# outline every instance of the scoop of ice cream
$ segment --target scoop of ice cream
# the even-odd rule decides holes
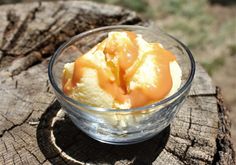
[[[74,62],[65,64],[63,72],[63,91],[72,98],[88,105],[98,107],[123,109],[142,106],[161,100],[171,95],[177,91],[181,84],[181,70],[172,53],[163,48],[162,44],[156,43],[149,43],[144,40],[140,34],[137,35],[132,32],[110,32],[107,38],[80,57]]]

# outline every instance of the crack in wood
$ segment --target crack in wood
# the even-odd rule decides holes
[[[186,159],[185,160],[185,161],[189,160],[187,158],[187,152],[188,152],[190,147],[193,147],[195,143],[195,139],[194,139],[190,141],[192,142],[191,143],[189,146],[188,144],[184,152],[182,160]]]
[[[11,135],[14,139],[15,142],[18,143],[18,141],[16,141],[14,136],[16,136],[24,142],[24,145],[20,146],[23,148],[27,151],[29,152],[29,154],[33,156],[38,163],[43,164],[44,161],[45,161],[47,160],[42,161],[39,161],[38,157],[30,150],[27,148],[27,145],[29,145],[27,141],[23,140],[25,139],[23,138],[17,134],[12,135],[12,134],[10,131],[9,134],[11,134]],[[32,136],[21,129],[21,131],[28,135],[30,137],[34,137]],[[28,156],[24,157],[25,158]]]
[[[186,141],[191,141],[189,139],[185,139],[185,138],[178,135],[179,134],[174,134],[171,132],[170,136],[171,136],[175,138],[179,138]]]
[[[28,158],[29,157],[25,157],[26,160],[28,165],[30,165]]]
[[[182,161],[186,161],[189,159],[186,158],[188,150],[190,150],[188,149],[194,145],[194,139],[192,139],[189,132],[192,126],[192,108],[190,108],[189,111],[190,115],[189,113],[189,125],[187,131],[188,138],[191,142],[191,143],[189,146],[188,144],[185,150],[182,158],[181,159]]]
[[[65,5],[60,4],[56,11],[52,14],[52,17],[55,17],[60,11],[65,9],[64,6]]]
[[[3,51],[2,52],[0,47],[0,64],[1,64],[1,61],[4,55]],[[3,69],[0,67],[0,70]],[[0,66],[2,66],[0,65]]]
[[[213,163],[214,164],[223,165],[227,163],[230,164],[235,164],[235,151],[233,150],[233,146],[231,142],[230,141],[230,122],[231,121],[227,120],[229,111],[224,105],[224,102],[222,97],[220,88],[218,87],[216,87],[218,112],[219,118],[219,129],[216,141],[217,152],[214,154]]]
[[[35,19],[35,16],[38,11],[40,11],[41,3],[39,3],[37,7],[36,7],[28,13],[28,14],[22,22],[21,24],[17,30],[17,31],[9,43],[9,44],[4,46],[3,49],[5,50],[9,50],[13,48],[17,42],[21,37],[23,35],[27,28],[27,24]]]
[[[175,154],[175,155],[180,157],[178,158],[182,161],[185,161],[186,164],[191,163],[191,160],[196,159],[194,160],[199,160],[210,163],[210,160],[208,159],[203,158],[198,156],[194,156],[191,154],[189,155],[188,153],[190,148],[194,148],[195,144],[201,145],[204,146],[203,144],[199,143],[195,137],[190,133],[190,129],[191,130],[193,125],[196,125],[202,127],[207,127],[207,125],[202,125],[198,123],[194,123],[193,120],[193,110],[191,106],[188,110],[189,112],[189,121],[183,120],[180,119],[182,118],[178,118],[178,121],[181,121],[188,124],[187,132],[188,138],[182,137],[177,134],[171,134],[171,136],[183,139],[184,140],[188,140],[192,143],[188,144],[189,143],[183,143],[187,146],[186,147],[183,153],[184,154]],[[172,152],[174,153],[175,151],[168,148],[167,150]],[[213,129],[211,128],[218,129],[210,126],[209,128]],[[199,107],[199,109],[204,109],[201,107]],[[212,157],[212,155],[209,155],[209,157]],[[198,103],[197,105],[199,106]],[[207,154],[206,152],[205,154]]]
[[[18,81],[16,79],[15,84],[15,89],[17,89],[18,85]]]
[[[190,115],[189,113],[189,125],[187,131],[188,138],[191,140],[191,139],[189,132],[190,128],[191,130],[192,122],[192,108],[190,108],[189,111]]]
[[[38,163],[43,164],[43,162],[41,162],[35,154],[25,147],[23,148],[27,151],[28,151],[29,154],[33,156]],[[44,162],[46,160],[45,158]]]
[[[6,161],[3,154],[1,154],[2,160],[3,160],[3,164],[6,164]]]
[[[13,155],[13,165],[16,165],[15,160],[15,156],[17,155]]]
[[[16,154],[19,158],[21,163],[23,164],[21,165],[24,165],[23,161],[17,149],[16,149],[14,144],[12,142],[11,144]],[[13,162],[15,165],[15,159],[13,157]],[[15,157],[15,156],[16,155],[12,156]]]
[[[16,15],[15,10],[9,10],[7,13],[7,17],[6,15],[8,23],[8,24],[5,29],[3,33],[2,44],[1,42],[1,47],[4,47],[5,43],[6,44],[9,33],[11,33],[11,31],[17,28],[17,24],[19,23],[20,19],[20,17]]]
[[[46,92],[49,93],[53,93],[50,91],[50,87],[48,85]]]
[[[53,52],[56,46],[58,41],[56,40],[54,35],[58,33],[59,35],[60,33],[54,29],[54,32],[52,33],[50,33],[50,31],[54,26],[58,26],[58,30],[60,30],[64,28],[60,26],[62,25],[57,25],[57,24],[63,17],[63,13],[62,15],[56,18],[52,23],[48,25],[46,29],[39,31],[39,34],[35,36],[36,39],[36,41],[38,36],[41,36],[42,40],[41,38],[40,42],[36,42],[27,52],[25,52],[26,55],[31,53],[33,51],[38,51],[42,54],[44,58],[46,58],[45,54],[49,54]],[[49,49],[45,49],[49,44],[53,45],[53,48]],[[59,43],[66,41],[64,40]],[[29,41],[27,42],[31,42],[33,41]],[[65,25],[64,25],[65,27],[67,26]],[[42,37],[43,36],[45,37]]]
[[[5,141],[2,140],[4,147],[6,151],[7,153],[8,151],[7,146],[5,142]]]
[[[15,142],[16,142],[15,138],[11,132],[12,131],[8,131],[9,134]]]
[[[176,159],[180,162],[181,162],[186,165],[188,164],[184,161],[181,161],[181,157],[178,156],[180,155],[178,155],[174,152],[173,151],[166,148],[163,150],[167,150],[165,151],[173,155],[175,158]]]
[[[30,137],[36,138],[34,137],[37,137],[30,134],[23,129],[21,129],[21,131]]]
[[[204,97],[216,97],[216,93],[213,94],[211,93],[207,94],[191,94],[187,96],[191,98]]]
[[[213,125],[209,126],[211,125],[206,125],[204,122],[203,124],[195,122],[192,122],[192,125],[196,125],[202,127],[206,127],[212,129],[210,128],[218,129],[218,127],[216,126],[211,126]],[[189,123],[189,122],[180,118],[178,118],[178,121],[180,121],[184,123]]]
[[[14,122],[13,122],[7,118],[4,114],[0,113],[0,114],[5,120],[9,122],[13,125],[14,125]]]
[[[18,142],[15,137],[16,136],[24,142],[24,144],[19,143],[21,146],[20,148],[24,148],[25,150],[29,152],[29,154],[33,156],[37,162],[40,162],[38,163],[43,164],[44,161],[47,161],[45,160],[41,162],[39,160],[35,154],[28,149],[26,145],[28,145],[28,142],[25,141],[24,138],[23,138],[17,134],[12,135],[14,134],[10,133],[12,132],[10,131],[8,132],[10,136],[11,136],[15,143],[18,143]],[[20,159],[22,164],[24,164],[20,155],[18,151],[18,149],[16,149],[14,144],[12,143],[11,143],[13,147],[15,152],[16,152]],[[32,136],[25,132],[21,129],[21,131],[25,133],[29,136],[32,137]],[[24,157],[25,158],[28,156]],[[14,162],[14,157],[13,160]]]
[[[19,65],[18,63],[18,67],[17,65],[15,68],[14,66],[14,62],[10,67],[10,68],[13,67],[13,69],[10,70],[11,76],[15,76],[19,74],[23,71],[24,71],[33,66],[39,64],[42,60],[42,55],[38,52],[34,51],[27,56],[22,57],[20,63]]]
[[[28,144],[28,142],[23,139],[25,138],[23,138],[17,134],[13,135],[16,136],[20,139],[26,144]]]
[[[181,156],[177,154],[173,151],[169,149],[165,148],[166,150],[167,151],[172,154],[176,157],[183,163],[187,165],[192,164],[192,161],[195,160],[199,160],[205,162],[207,164],[211,164],[211,161],[200,157],[196,157],[192,156],[193,155],[187,157],[187,153],[190,147],[192,147],[197,143],[194,138],[192,141],[191,139],[191,144],[189,145],[187,145],[186,150],[184,152],[183,156]]]
[[[123,17],[126,19],[120,19],[125,21],[121,21],[120,24],[123,25],[130,25],[141,24],[145,25],[145,21],[144,23],[139,17],[132,16],[134,17],[130,17],[131,16],[127,14],[127,15]],[[129,17],[131,18],[127,19],[127,16]]]
[[[22,125],[29,119],[33,112],[33,110],[32,110],[21,123],[12,125],[10,128],[6,129],[4,129],[0,135],[0,138],[4,136],[5,133],[10,131],[17,127],[21,126]]]
[[[29,161],[27,156],[26,155],[25,159],[27,163],[25,164],[30,165]]]

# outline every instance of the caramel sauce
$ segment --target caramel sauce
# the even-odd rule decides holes
[[[86,68],[91,68],[96,70],[98,75],[98,80],[100,87],[112,95],[114,99],[120,102],[124,102],[126,98],[126,97],[122,89],[115,83],[114,79],[111,78],[111,74],[109,70],[105,70],[97,65],[83,58],[78,58],[75,62],[73,75],[72,82],[72,86],[75,86],[77,82],[79,82],[83,75],[83,69]]]
[[[72,82],[71,84],[71,79],[69,79],[67,80],[62,82],[63,86],[63,90],[68,96],[70,94],[73,89]]]
[[[65,93],[69,93],[80,79],[83,77],[83,68],[91,68],[97,70],[98,79],[100,87],[108,93],[112,95],[114,99],[120,103],[122,103],[129,99],[131,100],[131,107],[138,107],[143,106],[162,99],[168,94],[172,87],[172,80],[170,72],[169,63],[172,61],[176,60],[175,56],[170,52],[161,47],[156,43],[151,44],[153,49],[143,55],[141,59],[138,59],[138,51],[139,47],[136,41],[136,34],[132,32],[125,32],[129,38],[124,42],[120,42],[119,35],[113,35],[106,39],[97,46],[97,50],[100,50],[104,52],[106,59],[107,65],[110,69],[105,69],[100,67],[94,63],[89,61],[82,57],[79,57],[75,62],[73,75],[72,80],[68,79],[67,81],[63,79],[63,89]],[[158,69],[156,70],[157,76],[156,85],[152,87],[140,87],[133,90],[128,90],[127,86],[129,82],[142,64],[148,55],[155,55],[155,61],[157,65]]]

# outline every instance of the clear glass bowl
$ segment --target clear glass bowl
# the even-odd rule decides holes
[[[110,26],[99,28],[82,33],[74,37],[60,47],[51,58],[48,70],[49,78],[58,100],[61,104],[62,107],[67,113],[76,126],[91,137],[101,142],[120,145],[128,144],[140,142],[148,139],[157,134],[169,125],[180,108],[189,92],[195,71],[195,64],[193,56],[187,47],[182,43],[173,37],[159,30],[153,30],[145,27],[137,26],[127,26],[123,25],[121,26]],[[112,31],[132,31],[138,34],[142,34],[144,39],[149,42],[159,42],[168,50],[176,55],[178,64],[179,64],[182,70],[182,81],[181,86],[177,92],[161,101],[157,102],[153,104],[137,108],[123,109],[110,109],[90,106],[78,101],[74,100],[63,93],[62,88],[62,73],[64,65],[69,62],[75,61],[75,59],[81,56],[95,45],[107,37],[107,34]]]

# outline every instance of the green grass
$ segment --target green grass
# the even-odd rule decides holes
[[[236,56],[236,43],[234,44],[228,46],[230,56]]]
[[[201,63],[202,65],[206,70],[209,74],[210,75],[214,74],[212,73],[216,71],[221,67],[224,66],[225,62],[225,58],[223,57],[217,57],[219,58],[215,58],[213,61],[209,62],[205,62]]]
[[[216,37],[215,35],[214,38],[216,40],[212,41],[214,42],[214,46],[219,46],[224,42],[225,42],[226,39],[230,39],[230,38],[235,40],[236,43],[236,40],[234,35],[236,35],[236,20],[235,18],[231,18],[233,19],[230,19],[219,25],[219,29]]]
[[[141,13],[147,12],[147,11],[149,7],[147,1],[143,0],[93,0],[95,1],[105,3],[117,5],[121,5],[122,6],[138,12],[142,12]]]
[[[195,48],[199,49],[203,46],[208,42],[209,42],[208,37],[210,27],[214,19],[212,16],[207,13],[206,9],[207,1],[205,0],[192,1],[186,0],[168,0],[164,1],[159,1],[161,2],[157,9],[160,14],[159,15],[159,19],[165,19],[165,17],[172,17],[173,20],[172,23],[163,26],[164,30],[165,28],[169,33],[176,34],[181,34],[185,36],[186,36],[186,42],[190,49],[195,49]]]
[[[204,57],[200,62],[210,75],[211,75],[223,66],[225,62],[225,58],[228,56],[234,56],[236,53],[235,34],[236,36],[236,21],[235,17],[229,18],[222,20],[218,19],[217,14],[210,13],[208,7],[209,5],[207,0],[199,0],[195,1],[183,0],[162,0],[159,5],[156,9],[157,13],[157,18],[163,22],[161,28],[173,35],[183,39],[195,56],[198,61],[198,56]],[[210,49],[214,50],[214,54],[209,53]],[[234,39],[235,42],[231,43]],[[210,61],[209,59],[215,59]]]
[[[158,7],[158,11],[167,15],[176,15],[188,18],[190,19],[202,14],[202,10],[204,9],[204,6],[206,2],[205,0],[190,1],[188,0],[162,0],[164,1],[160,1],[160,3]]]

